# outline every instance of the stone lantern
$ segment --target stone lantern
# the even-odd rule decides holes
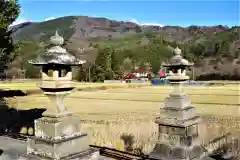
[[[155,122],[159,125],[159,131],[158,140],[153,150],[150,154],[150,157],[163,160],[176,160],[174,159],[189,160],[193,159],[196,160],[205,158],[206,154],[206,150],[201,144],[201,142],[198,137],[198,125],[200,121],[200,117],[196,115],[195,107],[192,106],[189,97],[183,92],[182,88],[182,84],[190,78],[186,74],[186,69],[193,65],[193,64],[182,58],[181,54],[181,50],[177,47],[174,51],[176,55],[171,59],[169,64],[163,64],[164,67],[168,68],[169,72],[167,78],[174,87],[173,92],[166,98],[164,104],[166,105],[161,110],[160,117],[157,118]]]
[[[70,93],[74,89],[74,85],[72,81],[72,75],[71,66],[82,65],[85,61],[80,60],[71,54],[61,47],[64,43],[64,39],[58,35],[58,33],[56,30],[56,34],[52,36],[50,41],[52,46],[46,53],[38,56],[36,60],[28,62],[37,66],[41,66],[42,81],[38,85],[45,95],[50,99],[50,103],[47,107],[47,110],[43,113],[43,117],[35,121],[35,136],[28,138],[27,149],[27,155],[22,156],[23,159],[34,159],[38,160],[50,159],[54,160],[65,159],[69,159],[81,156],[89,152],[89,147],[87,134],[80,131],[80,121],[78,117],[67,111],[64,105],[63,101],[64,97]]]
[[[64,97],[70,93],[74,88],[74,84],[72,81],[72,73],[71,66],[75,66],[82,65],[86,61],[79,60],[73,55],[67,52],[65,49],[60,46],[64,44],[64,38],[59,36],[57,30],[55,35],[51,37],[50,43],[54,46],[48,49],[46,53],[38,56],[36,60],[31,60],[28,62],[36,66],[40,66],[43,68],[41,69],[42,81],[38,85],[47,97],[48,96],[51,102],[48,106],[47,111],[43,113],[44,116],[49,117],[56,117],[65,115],[70,113],[66,111],[63,101]]]

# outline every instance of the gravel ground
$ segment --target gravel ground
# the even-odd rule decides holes
[[[8,137],[0,136],[0,149],[4,150],[3,151],[3,153],[0,157],[0,160],[15,160],[17,159],[17,155],[26,153],[26,142],[18,140],[12,139]]]
[[[3,153],[0,157],[0,160],[16,160],[18,159],[17,156],[23,154],[25,154],[27,152],[26,149],[26,142],[24,141],[16,140],[8,137],[2,136],[0,136],[0,149],[4,150],[3,151]],[[113,159],[100,156],[98,152],[97,151],[90,156],[87,157],[81,160],[112,160]],[[81,159],[74,159],[76,160],[80,160]]]

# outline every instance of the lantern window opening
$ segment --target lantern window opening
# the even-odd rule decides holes
[[[63,76],[64,74],[64,69],[59,68],[57,69],[58,73],[58,77],[65,77]]]
[[[48,68],[45,66],[42,67],[42,72],[48,75]]]
[[[53,70],[51,69],[50,68],[47,72],[48,77],[53,77]]]
[[[65,77],[70,71],[71,73],[71,67],[69,66],[66,66],[62,67],[58,69],[59,75],[59,77]]]

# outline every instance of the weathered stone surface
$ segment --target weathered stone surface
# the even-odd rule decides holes
[[[183,109],[191,106],[191,102],[188,96],[186,95],[182,95],[184,96],[172,96],[166,97],[164,102],[165,106],[165,107],[170,108],[176,108]]]
[[[44,117],[48,117],[52,118],[56,117],[55,118],[67,116],[73,114],[68,111],[67,110],[64,104],[64,100],[65,96],[66,96],[71,93],[69,92],[71,91],[63,92],[54,92],[56,93],[50,92],[44,92],[44,96],[45,95],[49,98],[50,102],[47,107],[47,109],[43,114]]]
[[[43,81],[37,84],[39,86],[37,87],[44,88],[73,88],[75,87],[74,82],[67,80],[60,80],[56,81],[52,80],[47,80],[49,81]]]
[[[56,31],[56,35],[51,37],[51,42],[54,46],[47,50],[48,51],[44,54],[39,55],[35,61],[30,61],[33,65],[37,65],[42,66],[41,75],[42,73],[42,81],[39,86],[46,96],[48,96],[50,100],[50,103],[46,110],[43,114],[43,118],[39,119],[35,121],[35,136],[28,138],[27,152],[26,156],[22,156],[23,158],[28,159],[50,159],[54,160],[78,158],[80,156],[85,154],[89,154],[89,147],[88,138],[87,134],[80,131],[80,120],[75,116],[68,112],[64,105],[63,99],[67,95],[74,89],[73,82],[71,82],[72,76],[71,66],[75,65],[79,65],[85,63],[85,62],[78,59],[73,55],[69,53],[65,49],[61,47],[64,41],[63,37],[60,37]]]
[[[161,111],[162,116],[170,117],[170,116],[177,119],[178,120],[187,120],[193,118],[195,115],[196,117],[196,109],[194,107],[190,107],[182,109],[174,108],[170,108],[164,107],[166,108],[162,108]]]
[[[181,51],[177,48],[175,51],[175,56],[170,60],[170,64],[164,65],[170,69],[169,75],[167,78],[170,82],[175,87],[173,92],[165,99],[165,105],[163,109],[161,109],[161,116],[157,118],[155,122],[159,125],[159,134],[157,142],[154,150],[150,153],[150,157],[163,160],[198,160],[206,156],[205,153],[207,152],[203,148],[198,137],[198,125],[201,119],[196,113],[196,109],[191,106],[191,102],[188,96],[183,92],[182,87],[182,83],[190,78],[186,74],[186,68],[193,65],[181,57]]]
[[[35,121],[35,136],[39,138],[44,138],[48,137],[52,139],[56,138],[57,139],[62,137],[65,136],[80,132],[81,127],[80,125],[80,121],[79,117],[72,115],[70,116],[65,116],[56,118],[44,117],[41,118]]]
[[[155,158],[160,159],[164,157],[169,157],[171,150],[171,149],[168,145],[159,143],[157,143],[154,148],[150,155],[151,158]]]
[[[166,144],[162,143],[157,143],[154,148],[153,150],[150,154],[150,158],[152,158],[162,160],[200,160],[206,157],[206,150],[200,145],[188,147],[178,146],[170,146]]]
[[[5,152],[0,156],[0,160],[50,160],[48,159],[44,159],[44,158],[32,155],[26,155],[27,149],[27,142],[10,138],[9,137],[1,136],[0,137],[0,148]],[[111,158],[105,157],[100,155],[98,151],[88,150],[90,152],[85,152],[85,155],[84,152],[81,154],[74,155],[71,157],[67,157],[69,158],[65,160],[114,160]]]
[[[173,117],[169,117],[163,116],[164,117],[160,117],[156,118],[155,122],[158,124],[165,125],[166,127],[166,125],[174,127],[174,126],[177,127],[186,127],[196,124],[198,124],[201,120],[200,116],[196,116],[190,119],[186,120],[178,120],[178,119]]]
[[[90,153],[85,154],[87,155],[82,154],[81,156],[81,154],[73,156],[74,157],[69,157],[66,159],[61,159],[64,160],[115,160],[114,158],[104,157],[106,156],[101,156],[98,151],[93,151],[93,154],[90,150]],[[32,156],[22,156],[17,159],[20,160],[48,160],[50,159],[40,158],[36,156],[30,155]],[[11,159],[5,159],[8,160],[13,160]]]
[[[177,128],[175,127],[167,126],[159,125],[159,133],[162,133],[172,135],[172,134],[177,135],[185,135],[185,128],[181,127]]]
[[[80,65],[86,62],[77,58],[72,54],[68,52],[67,51],[67,50],[61,47],[63,45],[64,41],[63,37],[59,36],[57,30],[56,33],[54,36],[52,36],[50,41],[54,46],[48,50],[47,51],[45,54],[41,54],[36,58],[38,59],[29,61],[31,64],[38,65],[54,64],[69,65]]]
[[[89,148],[88,139],[89,138],[85,135],[81,136],[76,136],[71,138],[73,139],[67,139],[49,142],[47,144],[45,140],[44,142],[44,139],[29,139],[28,142],[28,146],[27,150],[28,154],[32,155],[36,155],[39,157],[45,158],[48,159],[57,159],[55,160],[62,159],[66,159],[70,157],[76,156],[80,156],[80,154],[82,154],[86,155],[90,153],[88,150]]]
[[[186,127],[186,136],[189,136],[198,135],[198,131],[199,133],[198,128],[198,124],[194,124],[196,125],[193,125]]]
[[[159,133],[159,142],[164,144],[168,144],[170,146],[174,145],[179,146],[180,146],[180,137],[181,137],[180,135],[176,135],[172,134],[172,135],[169,134]]]
[[[187,60],[182,57],[181,54],[181,50],[177,47],[178,48],[174,49],[175,55],[176,56],[174,56],[170,59],[170,63],[163,66],[168,67],[168,66],[171,67],[177,66],[186,67],[191,66],[194,64],[192,63],[191,63]]]
[[[55,159],[66,157],[70,155],[75,155],[80,153],[85,152],[89,149],[89,143],[87,134],[80,132],[80,122],[78,117],[70,115],[72,116],[67,116],[55,118],[45,117],[39,119],[35,121],[35,136],[28,139],[28,143],[27,152],[30,155],[36,155],[40,157],[50,158]]]

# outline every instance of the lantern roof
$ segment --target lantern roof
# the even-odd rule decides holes
[[[60,36],[59,35],[57,31],[56,30],[54,37],[53,35],[50,39],[50,42],[52,46],[51,48],[47,50],[44,54],[39,55],[36,59],[37,60],[31,60],[28,62],[34,65],[46,65],[50,64],[57,65],[66,65],[71,66],[80,65],[86,62],[85,60],[81,60],[77,58],[72,54],[70,53],[64,48],[62,46],[64,43],[64,38]]]
[[[169,64],[162,65],[165,67],[178,66],[192,66],[193,64],[194,63],[190,63],[187,59],[184,59],[181,55],[181,51],[182,53],[181,49],[178,48],[178,45],[177,48],[174,49],[174,54],[175,54],[170,60]]]

